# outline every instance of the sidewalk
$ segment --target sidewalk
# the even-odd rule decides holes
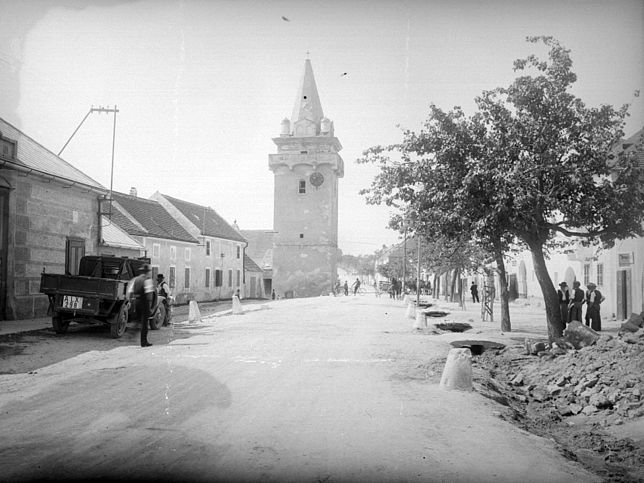
[[[53,327],[51,317],[43,317],[39,318],[18,320],[0,320],[0,336],[2,335],[39,330]]]

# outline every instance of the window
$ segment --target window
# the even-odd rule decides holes
[[[215,286],[217,287],[221,287],[222,285],[222,271],[220,270],[215,270]]]
[[[210,268],[206,268],[205,271],[205,287],[208,288],[210,287],[210,282],[211,270]]]
[[[191,249],[187,247],[186,247],[184,251],[184,255],[185,261],[190,261],[191,255]]]
[[[189,289],[190,287],[190,268],[188,267],[186,267],[184,273],[185,273],[184,282],[184,288]]]
[[[176,260],[176,246],[170,246],[170,259],[172,260]]]
[[[304,180],[299,180],[299,184],[298,191],[299,194],[305,194],[306,192],[306,181]]]
[[[603,264],[598,264],[597,267],[597,285],[599,286],[603,286]]]
[[[82,239],[75,239],[69,238],[66,242],[65,272],[67,274],[74,275],[78,275],[80,259],[85,255],[85,241]]]
[[[152,254],[153,258],[159,258],[160,256],[160,244],[156,243],[153,244]]]
[[[590,283],[590,264],[584,264],[584,268],[583,269],[584,273],[583,278],[584,276],[584,286]]]
[[[207,240],[205,245],[206,249],[206,256],[210,256],[211,254],[211,241],[209,240]]]
[[[241,281],[241,274],[240,270],[236,270],[236,287],[240,287]]]
[[[169,286],[171,289],[175,288],[176,284],[176,270],[175,266],[170,266],[169,268],[168,281]]]
[[[228,271],[228,287],[232,287],[233,270],[231,269],[229,270]]]
[[[153,281],[156,280],[157,276],[159,272],[159,267],[157,266],[152,266],[152,279]]]
[[[238,244],[236,247],[236,258],[239,259],[241,258],[241,248]]]

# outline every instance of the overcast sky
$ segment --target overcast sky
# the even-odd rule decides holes
[[[271,138],[279,136],[281,119],[290,117],[308,50],[325,116],[335,122],[335,132],[344,148],[345,176],[340,182],[339,217],[339,247],[348,254],[367,254],[400,238],[386,227],[389,214],[386,208],[367,206],[357,191],[370,185],[375,169],[354,163],[364,149],[400,140],[400,127],[418,130],[431,102],[447,109],[459,104],[469,114],[480,91],[510,84],[515,76],[511,62],[538,49],[524,40],[527,35],[553,35],[571,51],[578,80],[573,91],[589,105],[632,103],[626,134],[632,134],[644,125],[644,102],[632,94],[644,86],[644,2],[640,0],[582,1],[272,1],[161,0],[147,1],[0,0],[0,116],[57,154],[92,106],[118,106],[114,163],[114,190],[128,193],[133,185],[144,198],[158,192],[214,208],[231,223],[236,220],[242,229],[273,228],[273,174],[268,168],[268,154],[277,152]],[[93,112],[66,148],[61,156],[105,186],[110,187],[113,117]]]

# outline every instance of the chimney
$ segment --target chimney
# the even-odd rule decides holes
[[[136,187],[131,187],[129,195],[130,194],[132,196],[137,197],[137,191]]]

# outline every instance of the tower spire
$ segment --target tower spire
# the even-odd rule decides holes
[[[320,122],[324,116],[310,60],[308,57],[305,61],[304,72],[292,113],[291,122],[295,128],[296,134],[317,135],[320,131]]]

